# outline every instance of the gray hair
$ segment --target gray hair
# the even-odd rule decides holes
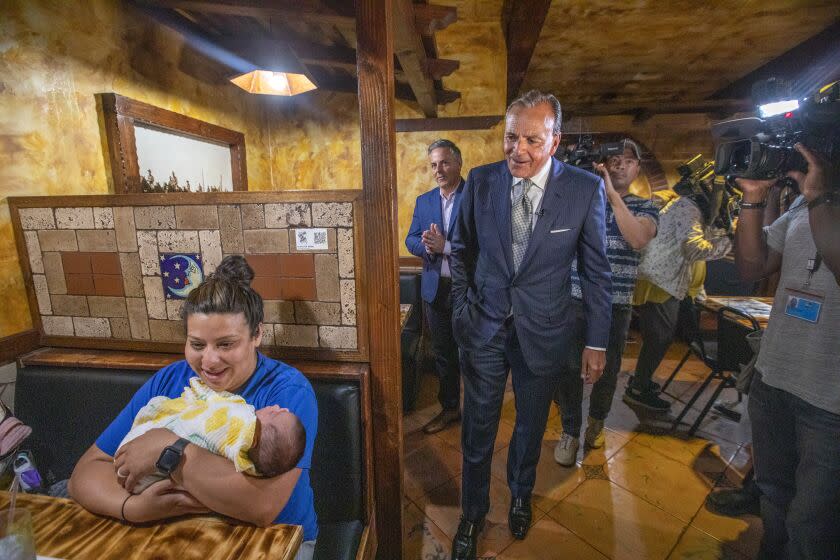
[[[544,103],[550,105],[553,110],[554,116],[554,124],[552,133],[558,136],[561,132],[562,120],[562,114],[561,105],[559,101],[553,94],[541,92],[537,90],[530,90],[510,103],[506,110],[506,117],[515,107],[521,107],[532,108]]]
[[[432,151],[439,148],[445,148],[449,149],[452,154],[459,164],[462,163],[461,151],[460,150],[455,143],[447,139],[438,139],[431,143],[428,148],[427,153],[429,155],[431,155]]]

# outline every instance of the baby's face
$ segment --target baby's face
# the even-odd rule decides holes
[[[287,408],[282,408],[277,405],[273,405],[256,410],[257,421],[262,425],[273,425],[281,428],[286,416],[291,414]]]

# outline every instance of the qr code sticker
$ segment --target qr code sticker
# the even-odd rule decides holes
[[[307,240],[307,231],[298,231],[297,233],[298,243],[305,243]]]
[[[327,243],[327,233],[324,229],[324,231],[318,231],[314,232],[314,244],[318,245],[319,244],[323,244]]]

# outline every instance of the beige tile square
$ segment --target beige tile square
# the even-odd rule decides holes
[[[546,515],[534,524],[530,530],[526,539],[521,541],[516,540],[498,556],[496,560],[571,560],[575,559],[608,560],[608,557],[603,555],[576,535]]]
[[[141,273],[145,276],[160,276],[160,259],[158,251],[157,238],[156,232],[152,231],[137,231],[137,242],[139,254]]]
[[[31,273],[44,273],[41,249],[36,231],[25,231],[24,235],[30,266]]]
[[[87,301],[85,296],[65,295],[53,295],[52,300],[53,309],[56,315],[74,316],[75,317],[81,316],[85,317],[89,315]]]
[[[118,207],[113,209],[114,217],[114,227],[119,251],[124,252],[133,252],[137,251],[137,234],[135,226],[134,211],[133,207]]]
[[[119,256],[125,296],[128,297],[144,297],[140,260],[138,252],[120,253]]]
[[[158,231],[158,251],[164,253],[200,253],[200,243],[199,236],[197,231]]]
[[[302,301],[298,301],[294,303],[296,322],[300,324],[337,325],[341,325],[341,304],[337,303]]]
[[[668,560],[748,560],[748,558],[740,553],[727,547],[722,543],[713,537],[693,527],[689,526],[681,537],[674,549],[668,557]]]
[[[340,284],[338,273],[338,258],[334,255],[319,254],[315,255],[316,287],[317,299],[321,301],[332,302],[341,302]]]
[[[561,467],[554,460],[553,454],[554,444],[544,441],[541,447],[541,451],[537,468],[536,481],[532,496],[532,504],[542,511],[548,511],[580,485],[586,478],[582,469]],[[500,481],[507,483],[507,464],[509,447],[505,447],[494,453],[492,463],[492,474]]]
[[[355,349],[358,347],[357,340],[357,331],[356,327],[345,327],[319,326],[320,344],[324,348],[343,349]]]
[[[273,346],[275,342],[274,339],[274,324],[264,323],[262,331],[261,344],[263,347],[268,346]]]
[[[607,462],[607,473],[610,480],[669,513],[688,523],[699,509],[713,486],[713,482],[705,478],[704,473],[698,473],[691,467],[663,456],[650,448],[631,441]]]
[[[186,336],[184,326],[181,321],[159,320],[149,319],[149,328],[152,341],[171,342],[182,342],[186,340]]]
[[[218,229],[219,225],[219,219],[217,207],[214,205],[187,205],[183,206],[175,206],[176,228],[184,230],[211,230]]]
[[[405,453],[404,464],[404,493],[413,500],[419,500],[425,495],[454,477],[460,477],[462,466],[462,455],[437,437],[426,437],[421,446],[410,453]]]
[[[265,216],[265,227],[270,228],[309,227],[311,223],[310,203],[279,203],[277,204],[265,204],[264,210]]]
[[[244,230],[243,235],[245,248],[245,252],[250,254],[271,253],[289,253],[289,247],[288,230],[282,229],[275,230],[263,229]]]
[[[35,274],[32,277],[40,314],[45,315],[49,315],[53,313],[53,309],[49,292],[47,281],[45,275]]]
[[[147,309],[145,300],[141,298],[126,298],[126,302],[128,314],[129,324],[131,332],[131,337],[135,339],[148,340],[150,337]]]
[[[93,213],[94,229],[114,229],[114,216],[112,208],[104,207],[95,207],[92,209]]]
[[[593,479],[586,481],[553,509],[549,512],[549,516],[605,555],[616,560],[636,560],[640,559],[659,560],[665,559],[680,537],[685,524],[681,521],[626,490],[606,480]]]
[[[52,336],[74,336],[73,320],[72,317],[60,316],[42,316],[41,319],[42,327],[45,335]]]
[[[51,251],[62,252],[60,251],[73,252],[80,250],[76,240],[76,232],[72,230],[40,230],[38,233],[39,244],[43,252]]]
[[[695,437],[690,438],[677,436],[669,434],[658,434],[640,433],[633,439],[634,443],[646,446],[667,457],[694,468],[696,472],[705,473],[705,478],[713,482],[737,452],[738,446],[728,442],[722,441],[718,444],[703,438]]]
[[[131,339],[131,334],[129,322],[128,318],[110,318],[110,325],[112,337],[118,339],[127,340]]]
[[[110,321],[106,318],[73,317],[74,328],[76,336],[81,337],[107,338],[111,338]]]
[[[135,207],[134,211],[135,225],[136,229],[154,230],[171,229],[175,229],[176,225],[174,210],[173,206],[145,206],[143,207]]]
[[[709,512],[705,507],[701,507],[691,524],[694,527],[724,543],[727,548],[738,552],[749,558],[757,557],[763,530],[760,517],[746,515],[736,518],[722,516]]]
[[[240,207],[235,205],[220,205],[218,209],[221,245],[224,253],[240,253],[244,252]]]
[[[205,276],[214,272],[222,259],[222,251],[220,233],[218,230],[199,231],[202,260],[202,268]]]
[[[266,228],[266,222],[264,212],[264,206],[261,204],[243,204],[241,207],[242,227],[244,230],[255,229],[262,229]]]
[[[352,278],[354,275],[354,251],[353,230],[341,228],[337,230],[337,247],[339,263],[339,274],[341,278]]]
[[[318,327],[313,325],[274,324],[274,332],[275,342],[278,346],[301,347],[318,347]]]
[[[78,241],[79,251],[86,252],[117,252],[116,235],[114,230],[78,230],[76,233]]]
[[[495,557],[515,540],[510,532],[507,519],[510,502],[510,494],[506,485],[491,477],[489,496],[490,510],[485,519],[485,526],[479,538],[477,556],[482,557]],[[460,502],[461,490],[460,476],[448,480],[430,492],[414,501],[425,515],[437,525],[451,541],[456,533],[462,511]],[[545,514],[542,512],[535,512],[537,519]]]
[[[334,227],[339,226],[352,227],[353,223],[352,207],[352,203],[312,203],[312,225],[315,227]]]
[[[406,499],[403,511],[404,534],[403,539],[403,560],[445,560],[449,558],[451,547],[451,539],[442,532],[429,518],[425,517],[414,503]]]
[[[271,300],[264,300],[264,312],[265,322],[270,323],[295,323],[294,303],[289,301]]]
[[[148,316],[152,319],[159,319],[163,320],[168,319],[166,305],[166,301],[164,296],[162,283],[160,277],[143,277],[144,292],[146,301]]]
[[[81,207],[79,208],[56,208],[55,211],[56,224],[58,229],[94,229],[93,210],[89,207]]]
[[[592,449],[584,448],[583,439],[583,433],[581,438],[580,457],[580,464],[585,465],[593,465],[591,466],[603,465],[622,448],[626,445],[629,440],[621,434],[605,428],[605,445],[598,449]]]
[[[109,317],[125,318],[128,316],[124,297],[102,296],[88,296],[88,304],[91,317]]]
[[[27,230],[36,230],[55,229],[56,226],[52,208],[22,208],[18,210],[22,229]]]
[[[184,304],[184,300],[172,299],[166,299],[167,318],[172,321],[181,321],[181,314]]]
[[[345,325],[356,325],[356,314],[357,308],[356,301],[355,280],[340,280],[341,302],[341,322]]]
[[[46,278],[50,294],[67,294],[67,289],[61,254],[56,252],[48,252],[43,254],[42,258],[44,271]]]

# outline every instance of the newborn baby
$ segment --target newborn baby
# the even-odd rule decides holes
[[[240,396],[225,391],[219,392],[213,391],[197,377],[193,377],[179,398],[157,397],[150,400],[138,413],[129,432],[121,442],[120,447],[155,427],[167,429],[197,445],[232,461],[237,471],[256,476],[272,477],[286,472],[295,467],[304,453],[305,443],[305,429],[296,415],[276,405],[257,410]],[[150,485],[167,477],[155,473],[139,481],[133,491],[137,495]]]

